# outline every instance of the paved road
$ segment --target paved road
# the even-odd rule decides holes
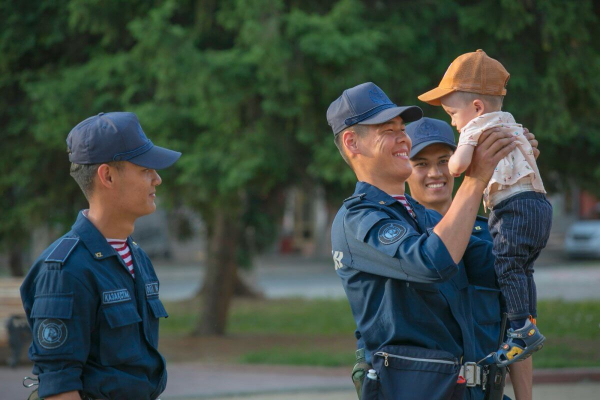
[[[600,384],[588,383],[582,383],[580,384],[551,384],[536,386],[533,393],[533,400],[563,400],[567,399],[588,400],[599,399]],[[344,391],[337,391],[313,393],[265,394],[246,397],[242,398],[245,400],[348,400],[356,399],[356,395],[354,391],[350,390]],[[243,397],[220,397],[213,400],[239,400]],[[514,398],[512,387],[507,387],[505,393],[509,397]],[[165,397],[164,400],[170,400]],[[191,400],[195,398],[188,398]]]
[[[580,384],[555,384],[539,385],[534,388],[533,400],[563,400],[567,399],[588,400],[599,399],[600,384],[588,383],[582,383]],[[334,391],[322,393],[299,393],[262,395],[243,397],[244,400],[342,400],[355,399],[356,394],[351,390],[345,391]],[[241,397],[222,397],[214,400],[230,400],[241,399]],[[505,394],[513,399],[512,387],[507,387]],[[165,397],[164,400],[169,400]]]
[[[264,292],[267,298],[297,297],[312,298],[323,297],[344,298],[345,294],[338,277],[334,271],[333,262],[327,259],[317,260],[309,260],[296,256],[284,256],[270,257],[260,257],[255,263],[256,267],[249,276],[250,281]],[[548,260],[544,263],[538,263],[535,275],[539,299],[564,299],[569,300],[600,299],[600,261],[570,262],[559,260]],[[200,286],[204,270],[198,265],[157,263],[157,272],[161,281],[161,298],[169,300],[180,300],[193,296]]]
[[[354,399],[355,394],[346,368],[324,368],[269,366],[217,365],[196,363],[169,364],[169,381],[167,389],[160,398],[164,400],[198,400],[203,399],[228,400],[233,399],[260,400],[343,400]],[[571,383],[534,384],[534,400],[554,400],[575,399],[579,400],[598,399],[600,391],[600,381]],[[0,400],[10,400],[25,399],[30,391],[22,387],[21,379],[30,373],[30,368],[23,367],[13,370],[0,366]],[[512,387],[507,387],[506,394],[512,397]]]
[[[332,391],[343,391],[353,387],[347,375],[347,368],[338,368],[252,365],[226,365],[189,362],[191,363],[169,363],[168,368],[169,376],[167,390],[161,395],[162,400],[191,398],[196,399],[227,397],[235,395],[248,395],[270,393],[296,393],[307,390],[311,393],[316,393]],[[31,376],[31,367],[24,366],[14,369],[2,366],[0,370],[0,400],[8,400],[25,399],[30,391],[22,386],[22,379],[26,376]]]

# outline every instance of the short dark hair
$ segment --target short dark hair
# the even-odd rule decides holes
[[[470,103],[478,99],[484,102],[487,107],[491,109],[490,111],[501,111],[503,103],[504,96],[500,95],[487,95],[476,93],[467,92],[461,91],[457,91],[450,94],[452,96],[458,99],[464,104]]]
[[[334,138],[334,142],[340,153],[345,162],[352,168],[352,165],[348,157],[345,152],[343,145],[342,138],[342,133],[349,130],[354,132],[360,137],[364,137],[369,131],[369,125],[360,125],[356,124],[337,133]]]
[[[94,164],[79,164],[71,163],[70,174],[78,184],[88,201],[93,191],[93,186],[95,177],[97,174],[98,168],[103,164],[107,164],[115,168],[119,171],[122,169],[122,161],[111,161],[113,162]]]

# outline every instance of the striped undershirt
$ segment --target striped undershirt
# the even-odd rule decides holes
[[[410,204],[404,195],[392,195],[392,197],[402,204],[406,209],[411,216],[412,217],[416,220],[416,215]]]
[[[132,255],[129,247],[126,240],[116,239],[107,239],[108,243],[114,248],[121,257],[125,263],[129,271],[135,280],[134,268],[133,264]]]

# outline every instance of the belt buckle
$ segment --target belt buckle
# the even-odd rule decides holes
[[[480,367],[474,362],[466,362],[464,365],[464,377],[466,380],[466,387],[474,387],[481,384],[481,371]]]

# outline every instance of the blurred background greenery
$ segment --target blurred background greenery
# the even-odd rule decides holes
[[[309,192],[315,187],[323,188],[326,202],[334,209],[351,193],[355,178],[338,155],[325,117],[326,107],[348,87],[373,80],[399,105],[418,104],[427,116],[447,119],[442,110],[419,102],[416,97],[437,84],[451,61],[458,55],[481,48],[504,64],[511,74],[504,108],[537,135],[543,155],[539,161],[548,190],[559,193],[575,183],[598,196],[600,173],[600,46],[599,1],[525,0],[372,0],[211,0],[163,1],[67,0],[18,2],[1,0],[0,9],[0,250],[7,253],[11,275],[23,275],[26,265],[21,255],[30,245],[32,231],[43,224],[63,233],[86,202],[68,173],[65,139],[72,126],[96,113],[123,110],[136,112],[147,135],[157,144],[184,152],[177,165],[161,173],[164,182],[158,193],[163,205],[175,209],[183,205],[199,214],[207,227],[207,273],[203,314],[194,331],[201,334],[223,334],[238,266],[250,264],[251,256],[272,244],[282,217],[284,192],[293,186]],[[249,231],[253,232],[251,246],[246,238]]]
[[[351,333],[356,327],[347,299],[310,299],[290,298],[276,301],[239,299],[233,302],[228,328],[228,338],[216,343],[211,339],[189,337],[198,321],[197,304],[194,300],[167,304],[171,316],[160,325],[161,343],[170,361],[202,361],[257,364],[308,365],[334,367],[352,365],[355,358],[353,352],[356,341]],[[600,313],[600,302],[592,300],[571,302],[556,300],[543,300],[538,303],[539,325],[547,339],[543,350],[536,354],[533,359],[535,368],[597,367],[600,363],[599,329]]]

